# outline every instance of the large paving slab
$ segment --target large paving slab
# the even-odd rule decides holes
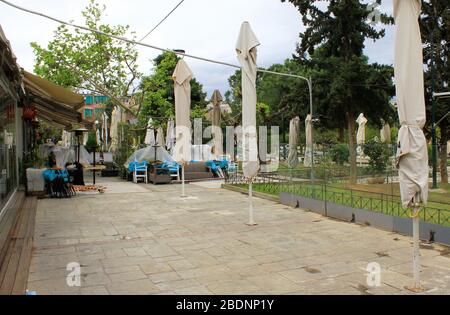
[[[219,188],[216,184],[187,184],[188,199],[179,199],[181,187],[177,185],[157,186],[124,182],[114,179],[99,179],[100,183],[110,188],[103,194],[80,194],[75,198],[64,200],[50,199],[40,200],[37,213],[34,250],[27,288],[41,294],[285,294],[411,294],[403,287],[412,284],[410,238],[372,228],[328,219],[313,213],[291,208],[266,200],[256,198],[254,202],[257,227],[246,226],[248,199],[244,195]],[[450,250],[443,246],[422,244],[422,278],[428,294],[450,294]],[[81,287],[68,287],[66,279],[69,274],[67,265],[73,262],[81,265]],[[377,263],[381,266],[380,287],[371,287],[367,281],[368,275],[367,266],[371,263]]]

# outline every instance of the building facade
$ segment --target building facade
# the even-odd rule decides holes
[[[93,122],[100,119],[101,115],[105,112],[106,106],[109,100],[108,96],[94,95],[84,95],[85,103],[83,107],[81,108],[80,112],[82,115],[83,120]]]
[[[17,189],[19,184],[19,157],[22,156],[23,148],[23,130],[21,100],[23,94],[23,87],[20,82],[20,71],[16,63],[14,55],[9,44],[0,26],[0,124],[0,217],[8,201]]]

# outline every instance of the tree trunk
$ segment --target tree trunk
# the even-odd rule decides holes
[[[344,143],[345,141],[345,136],[344,134],[345,130],[343,126],[339,127],[339,141],[340,143]]]
[[[449,184],[448,183],[447,161],[447,153],[448,131],[448,125],[447,121],[443,121],[440,126],[441,131],[440,148],[439,154],[440,160],[440,165],[441,183]]]
[[[357,146],[356,139],[356,125],[355,116],[353,112],[348,112],[347,115],[348,130],[349,142],[349,148],[350,154],[349,158],[350,168],[350,184],[356,184],[357,182],[357,167],[356,144]]]

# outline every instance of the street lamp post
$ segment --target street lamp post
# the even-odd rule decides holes
[[[314,173],[314,121],[313,104],[312,85],[312,79],[310,76],[308,80],[307,79],[308,84],[310,100],[310,112],[312,120],[311,133],[312,142],[311,153],[311,182],[313,183],[315,178]]]
[[[315,177],[314,174],[314,145],[313,130],[314,120],[315,122],[313,115],[313,93],[312,88],[313,90],[312,81],[312,77],[307,78],[303,76],[291,74],[275,72],[273,71],[262,69],[258,69],[259,72],[272,74],[289,77],[298,78],[303,80],[307,82],[308,84],[309,93],[310,101],[310,112],[312,119],[312,127],[311,136],[313,140],[313,143],[311,152],[312,156],[311,161],[311,181],[313,182]]]

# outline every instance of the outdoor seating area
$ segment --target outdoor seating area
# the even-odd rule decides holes
[[[450,0],[411,0],[371,1],[227,0],[134,1],[131,6],[120,1],[55,1],[50,9],[46,1],[0,1],[0,230],[0,295],[155,295],[144,302],[147,309],[163,305],[163,311],[181,311],[209,313],[230,311],[291,313],[307,307],[298,296],[315,295],[450,295],[450,65]],[[312,299],[314,311],[323,305],[346,306],[362,312],[370,305],[364,300],[361,308],[338,298],[333,304]],[[120,313],[133,312],[121,297],[111,300],[127,308]],[[90,309],[81,303],[74,310]],[[31,304],[40,299],[24,298]]]
[[[373,227],[332,220],[315,213],[298,209],[265,199],[255,198],[254,205],[258,227],[249,229],[244,223],[246,219],[247,195],[221,189],[212,182],[190,183],[187,188],[190,198],[180,201],[178,185],[139,185],[111,178],[101,178],[98,183],[109,187],[104,195],[78,195],[76,203],[71,200],[40,199],[37,215],[35,247],[27,288],[41,294],[113,294],[197,294],[201,295],[246,294],[254,295],[265,294],[374,294],[413,294],[403,287],[410,283],[410,237],[384,231]],[[450,261],[445,246],[423,242],[423,268],[422,279],[425,286],[433,290],[430,294],[448,293],[450,285],[445,279]],[[68,287],[65,282],[66,261],[76,261],[85,266],[81,287]],[[380,287],[367,286],[367,266],[372,261],[384,266]],[[85,211],[86,206],[93,210]]]

